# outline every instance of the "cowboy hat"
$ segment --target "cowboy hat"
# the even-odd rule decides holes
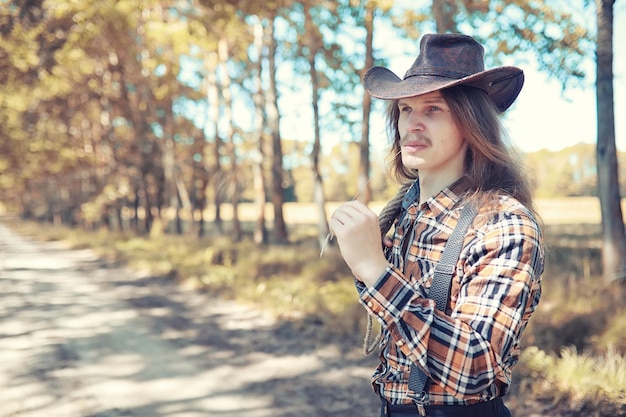
[[[523,71],[517,67],[507,66],[485,70],[484,65],[484,48],[470,36],[458,34],[427,34],[421,39],[419,55],[402,80],[387,68],[378,66],[369,69],[365,74],[363,80],[364,87],[369,94],[377,98],[391,100],[415,96],[459,85],[466,85],[484,90],[501,112],[510,107],[520,92],[524,81]]]

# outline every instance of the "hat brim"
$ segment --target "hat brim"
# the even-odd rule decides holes
[[[418,75],[409,77],[403,80],[385,67],[374,67],[368,70],[364,76],[363,81],[364,87],[369,94],[379,99],[392,100],[416,96],[459,85],[468,85],[485,91],[495,104],[501,113],[510,107],[521,91],[524,81],[523,71],[516,67],[506,66],[480,72],[460,79],[430,75]]]

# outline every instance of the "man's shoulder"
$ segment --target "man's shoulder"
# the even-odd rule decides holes
[[[514,214],[532,214],[531,210],[523,204],[516,198],[509,195],[502,194],[498,196],[496,204],[496,210],[501,212]]]
[[[539,231],[539,222],[534,212],[528,207],[514,197],[504,194],[493,195],[487,200],[481,201],[478,207],[478,214],[476,217],[475,227],[487,227],[506,222],[514,222],[535,228]]]

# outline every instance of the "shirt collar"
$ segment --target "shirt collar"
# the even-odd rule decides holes
[[[465,176],[463,176],[447,187],[445,188],[435,195],[427,200],[424,204],[429,207],[434,213],[436,215],[444,211],[452,209],[459,201],[462,195],[466,193],[470,188],[469,179]],[[419,177],[413,183],[406,192],[402,202],[402,209],[405,211],[413,204],[419,201],[420,188],[419,185]]]

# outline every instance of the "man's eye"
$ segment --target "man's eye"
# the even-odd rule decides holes
[[[439,107],[435,106],[430,106],[427,111],[430,112],[435,112],[443,110]]]

